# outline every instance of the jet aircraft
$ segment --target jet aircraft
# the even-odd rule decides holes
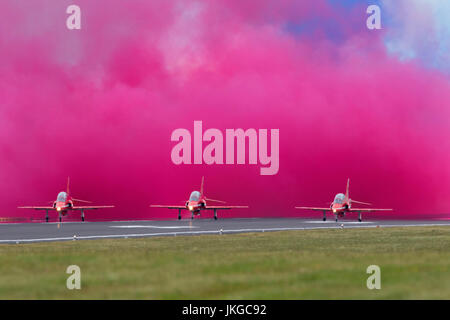
[[[53,210],[58,213],[59,221],[62,222],[62,216],[66,216],[69,212],[76,211],[81,211],[81,220],[85,221],[84,210],[91,210],[107,208],[113,208],[113,205],[103,206],[78,206],[74,204],[77,202],[90,203],[92,202],[88,201],[77,199],[71,197],[69,187],[70,183],[70,179],[68,177],[67,183],[67,187],[66,191],[61,191],[57,196],[56,200],[52,202],[52,206],[29,206],[17,207],[23,209],[45,210],[46,214],[45,218],[47,223],[49,221],[49,217],[48,212]]]
[[[365,208],[353,208],[352,203],[367,205],[372,205],[369,203],[367,203],[350,199],[349,194],[349,185],[350,179],[348,179],[347,183],[346,194],[341,193],[337,193],[335,197],[329,208],[323,207],[294,207],[297,209],[319,211],[323,211],[323,221],[326,221],[326,213],[330,211],[335,215],[336,222],[338,221],[338,217],[344,217],[348,213],[354,212],[358,213],[358,221],[361,222],[362,220],[362,213],[365,212],[390,211],[394,209],[387,209]]]
[[[189,199],[185,203],[185,205],[149,205],[152,207],[174,209],[178,209],[178,220],[182,219],[181,218],[181,210],[187,210],[191,212],[191,220],[195,216],[200,215],[203,210],[214,210],[214,219],[217,220],[217,211],[220,210],[236,209],[241,208],[248,208],[248,206],[215,206],[207,205],[207,201],[214,202],[225,203],[224,201],[216,200],[208,198],[204,195],[204,176],[202,179],[200,191],[193,191],[190,195]]]

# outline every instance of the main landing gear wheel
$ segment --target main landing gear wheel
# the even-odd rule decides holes
[[[325,218],[324,216],[323,221],[326,221],[326,217]]]

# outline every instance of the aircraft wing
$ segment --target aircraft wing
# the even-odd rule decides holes
[[[248,208],[248,206],[208,206],[208,205],[202,210],[207,210],[209,209],[214,210],[212,209],[220,210],[235,209]]]
[[[174,206],[168,205],[150,205],[150,207],[160,208],[175,209],[187,209],[186,206],[172,205]]]
[[[367,212],[384,211],[393,211],[393,209],[384,209],[368,208],[352,208],[348,211],[353,212]]]
[[[314,210],[312,211],[331,211],[330,207],[326,208],[312,207],[295,207],[295,209]]]
[[[22,207],[18,207],[18,208],[22,209],[26,209],[43,210],[57,210],[53,207],[46,207],[30,206],[24,206]]]
[[[70,209],[73,210],[91,210],[107,208],[114,208],[114,206],[109,206],[109,205],[107,206],[77,206]]]

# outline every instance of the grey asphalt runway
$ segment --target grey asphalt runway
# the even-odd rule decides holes
[[[125,238],[163,236],[218,234],[241,233],[250,232],[264,232],[290,230],[341,228],[403,227],[414,226],[450,226],[450,220],[435,220],[421,221],[401,220],[365,221],[361,222],[350,220],[344,220],[337,222],[333,220],[324,221],[312,219],[296,218],[256,218],[254,219],[229,219],[209,220],[205,219],[183,220],[126,221],[104,222],[64,222],[60,224],[56,223],[28,223],[0,224],[0,244],[11,243],[22,243],[75,240],[115,238]]]

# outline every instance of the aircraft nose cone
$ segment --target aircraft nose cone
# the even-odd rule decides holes
[[[198,207],[198,203],[193,201],[191,201],[187,204],[189,205],[187,206],[190,211],[193,211],[197,209]]]

